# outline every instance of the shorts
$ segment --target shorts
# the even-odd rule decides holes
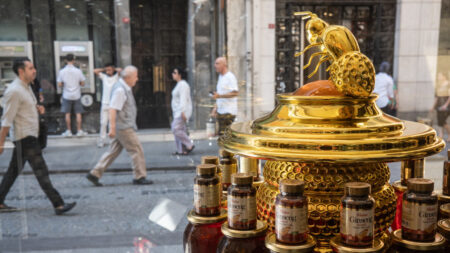
[[[63,98],[62,101],[62,103],[61,112],[66,113],[71,113],[73,109],[74,114],[75,113],[82,113],[84,112],[83,107],[81,103],[81,99],[73,100],[68,100]]]

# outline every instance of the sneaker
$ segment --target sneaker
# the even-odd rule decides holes
[[[149,180],[148,180],[144,177],[143,177],[139,179],[133,179],[133,184],[140,185],[148,185],[153,184],[153,181]]]
[[[71,137],[72,136],[72,132],[69,130],[67,130],[61,134],[63,135],[61,136],[66,137]]]
[[[8,206],[5,204],[1,204],[0,207],[0,213],[9,212],[13,212],[20,211],[20,209],[15,207],[9,206]]]
[[[75,207],[76,203],[77,202],[71,202],[73,203],[68,203],[63,205],[62,207],[57,208],[53,209],[55,210],[55,214],[57,215],[61,215],[69,211],[74,207]]]
[[[99,178],[98,178],[90,173],[89,172],[86,176],[87,179],[96,186],[103,186],[103,184],[99,182]]]
[[[76,135],[78,136],[76,137],[82,137],[87,135],[87,133],[82,130],[79,130]]]

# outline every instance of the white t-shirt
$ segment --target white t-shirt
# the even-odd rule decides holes
[[[229,93],[233,91],[238,91],[238,85],[236,77],[229,71],[223,75],[219,75],[217,86],[217,94],[222,95]],[[216,100],[217,106],[217,112],[220,114],[224,114],[229,113],[233,115],[237,115],[237,96],[232,98],[219,98]]]
[[[115,91],[112,95],[110,102],[109,107],[116,110],[121,111],[125,103],[127,98],[126,95],[126,91],[130,91],[131,89],[131,87],[127,84],[125,82],[121,77],[119,80],[120,83],[124,84],[124,85],[115,89]],[[125,88],[125,89],[123,88],[124,86]]]
[[[180,117],[183,111],[185,115],[188,120],[191,116],[192,114],[192,103],[191,99],[190,88],[188,84],[185,80],[182,80],[177,83],[175,87],[172,91],[172,96],[171,105],[174,119]]]
[[[376,101],[377,106],[380,108],[386,107],[389,104],[390,98],[394,98],[394,93],[393,89],[394,83],[393,79],[387,74],[383,72],[381,72],[376,75],[375,80],[375,87],[373,93],[377,93],[379,96],[377,100]]]
[[[112,87],[114,86],[114,85],[119,79],[118,73],[115,74],[111,76],[108,76],[108,75],[104,73],[100,73],[99,76],[99,77],[102,81],[103,88],[102,91],[102,104],[107,105],[109,105],[111,94]]]
[[[80,82],[81,82],[85,81],[85,77],[80,69],[77,68],[71,64],[67,64],[64,68],[60,70],[58,76],[57,81],[58,83],[62,82],[63,84],[63,98],[69,100],[76,100],[80,99],[81,95]]]

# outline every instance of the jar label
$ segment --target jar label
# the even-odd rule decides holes
[[[299,235],[308,231],[308,227],[307,223],[308,217],[308,210],[306,204],[302,207],[288,207],[281,205],[276,205],[275,210],[276,217],[275,218],[275,229],[277,236],[282,238],[284,237],[295,236]]]
[[[374,209],[365,210],[361,209],[349,208],[345,208],[341,207],[340,220],[340,233],[344,240],[348,243],[350,242],[355,245],[364,245],[367,243],[372,243],[373,239],[374,231]]]
[[[438,208],[438,204],[421,204],[408,201],[404,200],[402,208],[402,228],[413,230],[420,232],[427,233],[433,233],[436,228]]]
[[[220,184],[208,185],[202,185],[194,184],[194,205],[197,210],[201,208],[216,208],[221,205],[220,204],[220,199],[219,197],[221,193],[220,188]]]
[[[236,165],[237,164],[232,164],[228,165],[222,165],[222,183],[225,184],[231,184],[231,175],[236,173],[237,170]]]
[[[228,222],[230,227],[238,229],[244,229],[256,226],[256,199],[254,196],[250,197],[239,197],[228,195]]]

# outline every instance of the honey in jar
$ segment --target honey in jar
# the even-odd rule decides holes
[[[371,188],[370,184],[359,182],[346,183],[344,187],[344,195],[341,200],[340,221],[340,232],[341,242],[346,245],[353,247],[372,247],[374,236],[374,211],[375,203],[374,199],[370,196]]]
[[[257,219],[256,210],[256,189],[252,186],[253,180],[253,176],[246,174],[241,173],[237,173],[232,176],[232,185],[228,189],[228,224],[229,228],[237,230],[252,230],[256,228]]]
[[[303,181],[291,179],[285,179],[280,181],[280,194],[277,195],[275,205],[275,232],[277,241],[287,244],[300,244],[305,242],[308,238],[308,204],[307,199],[303,194],[305,185]]]
[[[403,195],[402,216],[402,238],[406,240],[421,242],[433,242],[435,239],[437,218],[438,212],[437,197],[435,193],[433,193],[434,185],[432,180],[420,178],[412,178],[407,181],[408,191]]]
[[[197,175],[194,180],[194,209],[196,214],[202,216],[216,216],[220,214],[220,193],[221,195],[220,182],[218,177],[216,174],[216,166],[212,164],[202,164],[197,166]]]

